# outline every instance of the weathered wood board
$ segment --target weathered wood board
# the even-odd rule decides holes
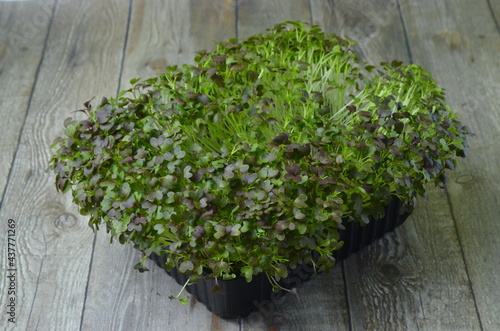
[[[0,3],[0,56],[0,119],[0,133],[0,152],[1,156],[0,161],[0,204],[3,197],[4,191],[12,165],[30,101],[40,65],[54,6],[52,1],[37,5],[25,3],[19,4],[4,2]]]
[[[308,0],[294,0],[293,2],[285,0],[270,0],[266,1],[258,0],[238,0],[237,25],[237,36],[242,39],[246,38],[253,34],[264,33],[268,28],[272,28],[275,24],[288,21],[298,20],[309,23],[311,22],[311,15],[310,4]]]
[[[70,196],[56,193],[53,183],[54,177],[44,173],[50,154],[49,147],[56,136],[60,134],[63,120],[84,101],[99,93],[108,94],[116,91],[117,83],[108,78],[118,76],[127,20],[128,8],[120,6],[117,1],[102,1],[66,2],[56,5],[49,29],[44,53],[34,52],[35,62],[42,62],[36,80],[25,122],[0,213],[3,226],[8,218],[16,220],[17,258],[17,283],[16,330],[48,330],[53,329],[72,330],[80,328],[93,246],[94,235],[88,227],[84,218],[79,216],[70,202]],[[6,307],[7,296],[2,288],[1,306]],[[1,328],[8,324],[2,307]],[[38,11],[41,4],[34,2],[33,10]],[[30,16],[20,15],[21,22]],[[2,259],[7,254],[5,248],[2,252]]]
[[[489,10],[498,6],[497,2],[480,2],[472,4],[467,1],[455,1],[452,6],[439,1],[424,1],[421,6],[409,6],[405,0],[402,5],[404,18],[409,29],[409,42],[415,61],[420,63],[431,72],[439,83],[447,88],[447,96],[451,106],[458,109],[461,116],[476,135],[470,142],[469,158],[460,161],[457,172],[452,174],[447,193],[454,225],[458,234],[457,239],[465,261],[465,270],[481,327],[486,330],[500,329],[500,274],[497,269],[500,264],[500,221],[500,187],[497,182],[500,172],[500,146],[498,142],[500,130],[500,104],[498,97],[500,90],[500,59],[497,55],[500,50],[500,31],[494,13]]]

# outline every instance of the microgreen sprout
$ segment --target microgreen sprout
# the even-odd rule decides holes
[[[87,116],[84,120],[66,119],[64,135],[54,143],[55,152],[48,168],[55,173],[56,187],[63,192],[72,191],[73,199],[94,229],[102,225],[121,243],[130,242],[147,255],[154,253],[166,257],[166,269],[177,268],[194,282],[203,277],[230,279],[241,276],[249,281],[258,273],[266,273],[274,285],[287,276],[289,270],[303,263],[313,263],[318,272],[327,271],[335,262],[331,254],[342,246],[339,235],[342,222],[355,221],[363,224],[383,216],[384,206],[396,195],[410,209],[416,196],[425,194],[425,184],[432,183],[443,186],[446,182],[445,169],[454,169],[457,156],[465,156],[467,129],[445,103],[444,94],[427,72],[417,65],[405,66],[396,61],[375,66],[363,64],[352,50],[354,42],[297,22],[285,22],[264,33],[242,40],[219,43],[213,52],[199,52],[193,65],[169,66],[159,77],[132,81],[133,87],[93,108],[88,101],[82,111]]]

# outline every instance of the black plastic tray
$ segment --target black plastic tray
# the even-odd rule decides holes
[[[213,292],[216,283],[216,279],[201,280],[194,284],[186,286],[186,290],[207,307],[209,311],[223,318],[245,317],[252,312],[258,310],[265,311],[271,305],[285,295],[286,291],[272,292],[272,287],[266,275],[262,273],[254,277],[250,283],[246,282],[245,278],[241,277],[231,280],[217,280],[219,288]],[[368,225],[362,226],[355,222],[344,222],[345,230],[340,231],[340,238],[344,243],[343,247],[332,255],[339,262],[393,230],[407,219],[410,213],[401,213],[402,202],[396,198],[386,207],[386,214],[384,218],[370,221]],[[314,273],[312,266],[304,265],[290,271],[287,279],[282,280],[281,285],[287,288],[293,288],[308,280]],[[185,284],[189,277],[175,269],[166,272],[181,285]],[[159,266],[163,268],[166,259],[155,254],[151,254],[150,258]]]

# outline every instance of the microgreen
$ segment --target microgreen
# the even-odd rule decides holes
[[[396,61],[372,67],[362,63],[352,50],[354,42],[297,22],[287,22],[245,40],[219,43],[213,52],[199,52],[193,65],[169,66],[162,75],[149,79],[131,81],[134,86],[94,108],[88,101],[82,111],[88,116],[83,121],[66,119],[64,136],[56,140],[49,168],[56,173],[56,187],[63,192],[71,191],[82,214],[90,216],[89,224],[96,230],[103,223],[111,235],[122,243],[131,242],[147,255],[154,253],[167,256],[166,269],[174,267],[191,275],[191,281],[208,276],[227,280],[240,275],[248,280],[262,271],[277,281],[287,276],[288,270],[302,263],[314,262],[318,271],[326,271],[335,263],[331,253],[341,246],[339,230],[343,221],[368,222],[384,213],[383,207],[395,195],[411,207],[416,196],[425,194],[425,183],[446,184],[445,169],[454,169],[457,156],[465,156],[467,130],[445,102],[444,94],[428,73],[416,65],[405,66]],[[312,261],[313,251],[319,257]]]

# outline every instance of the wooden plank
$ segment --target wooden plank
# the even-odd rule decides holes
[[[448,329],[452,328],[473,329],[479,326],[473,298],[469,292],[468,281],[457,235],[445,196],[430,188],[429,201],[421,201],[408,223],[393,233],[344,262],[347,284],[352,329],[376,329],[393,330],[427,328],[434,329]],[[410,50],[406,45],[404,29],[397,5],[391,4],[384,1],[364,1],[360,2],[338,1],[329,3],[313,0],[313,21],[330,31],[356,39],[359,45],[356,49],[366,61],[373,63],[398,59],[410,63]],[[443,70],[451,70],[445,65]]]
[[[190,31],[194,50],[196,51],[204,49],[209,51],[215,49],[213,42],[220,41],[226,41],[230,38],[237,38],[236,25],[236,3],[242,0],[217,0],[208,2],[204,0],[190,0]]]
[[[133,269],[133,265],[141,259],[141,254],[129,245],[123,246],[116,243],[109,245],[109,236],[100,233],[97,240],[92,265],[82,327],[83,330],[90,330],[98,327],[107,330],[239,330],[239,323],[238,319],[230,320],[224,320],[210,313],[206,308],[191,297],[188,307],[168,298],[171,295],[176,295],[182,288],[162,270],[149,260],[145,265],[151,270],[142,274]],[[182,296],[189,296],[186,291]]]
[[[119,68],[123,46],[128,9],[121,1],[65,1],[57,4],[40,70],[17,152],[0,214],[1,221],[11,218],[17,222],[16,234],[17,244],[17,317],[16,330],[48,330],[52,329],[77,330],[80,326],[94,237],[84,218],[79,216],[70,202],[70,195],[63,196],[57,193],[54,186],[54,176],[44,173],[51,152],[48,147],[60,133],[63,120],[84,101],[99,93],[109,94],[116,91],[117,82],[108,78],[117,76]],[[33,6],[37,12],[41,4],[36,1],[25,4]],[[1,306],[5,308],[7,296],[1,295]],[[34,62],[39,61],[35,52]],[[7,320],[2,316],[1,325]]]
[[[242,330],[248,331],[267,330],[347,330],[349,325],[348,316],[348,311],[344,293],[344,285],[342,272],[340,265],[333,268],[329,274],[321,274],[301,285],[296,288],[297,295],[287,293],[285,296],[277,295],[272,296],[270,301],[262,303],[258,311],[251,314],[246,318],[242,320]]]
[[[2,199],[8,176],[17,147],[18,141],[26,114],[30,97],[32,91],[44,46],[50,21],[52,16],[53,1],[34,6],[33,4],[14,2],[0,2],[0,54],[0,116],[2,120],[0,124],[0,152],[1,156],[0,161],[0,204]]]
[[[419,205],[407,222],[393,233],[387,235],[380,241],[361,251],[345,263],[348,285],[351,320],[354,329],[412,330],[423,329],[448,330],[454,329],[465,330],[475,330],[479,328],[479,324],[473,298],[469,290],[469,283],[463,262],[458,238],[452,220],[451,214],[446,205],[446,197],[435,189],[430,189],[428,201],[419,201]]]
[[[235,27],[235,0],[221,0],[208,2],[203,0],[177,1],[157,1],[135,1],[131,19],[132,30],[130,30],[125,57],[125,64],[123,69],[121,86],[127,89],[129,80],[137,76],[143,78],[152,77],[162,72],[167,65],[192,63],[197,50],[211,50],[215,48],[213,41],[223,41],[236,36]]]
[[[500,224],[498,220],[500,212],[500,188],[496,180],[500,171],[498,160],[500,149],[498,142],[500,129],[500,117],[498,95],[500,90],[498,53],[500,49],[500,37],[497,23],[493,19],[487,2],[455,1],[452,6],[439,1],[425,0],[419,7],[409,6],[409,1],[402,1],[402,7],[410,38],[410,42],[415,60],[421,63],[432,72],[439,83],[447,88],[447,96],[452,107],[457,108],[463,119],[477,135],[470,139],[471,148],[468,159],[460,160],[457,171],[451,178],[447,192],[466,262],[467,270],[482,326],[484,330],[498,330],[500,326],[500,266]]]
[[[311,0],[312,18],[313,24],[319,25],[325,30],[344,37],[350,38],[356,41],[358,45],[354,48],[362,60],[375,64],[385,61],[390,61],[397,58],[405,63],[410,63],[404,39],[404,31],[401,25],[401,19],[396,1],[370,1],[366,0],[358,1],[339,0],[337,1]]]
[[[150,272],[140,273],[132,268],[141,258],[131,245],[123,246],[116,243],[110,246],[108,234],[100,232],[97,237],[88,288],[88,294],[84,312],[83,329],[92,329],[97,327],[110,330],[239,330],[239,320],[224,320],[210,313],[205,307],[193,300],[187,308],[174,300],[167,299],[171,295],[176,295],[182,288],[163,271],[148,261]],[[212,47],[211,40],[223,40],[235,36],[235,16],[233,11],[227,1],[217,6],[215,2],[169,0],[171,1],[134,1],[132,9],[121,86],[127,86],[130,79],[136,77],[151,77],[162,71],[165,65],[192,63],[195,50]],[[207,28],[206,22],[215,22],[216,19],[220,21]]]
[[[311,22],[311,13],[309,1],[305,0],[294,0],[293,2],[286,0],[239,0],[238,5],[238,19],[237,23],[238,37],[243,39],[257,33],[263,33],[266,29],[271,28],[276,24],[284,21],[293,20],[300,20],[309,23]]]
[[[487,2],[490,10],[490,13],[491,15],[497,30],[498,31],[500,32],[500,2],[492,0],[488,0]]]

